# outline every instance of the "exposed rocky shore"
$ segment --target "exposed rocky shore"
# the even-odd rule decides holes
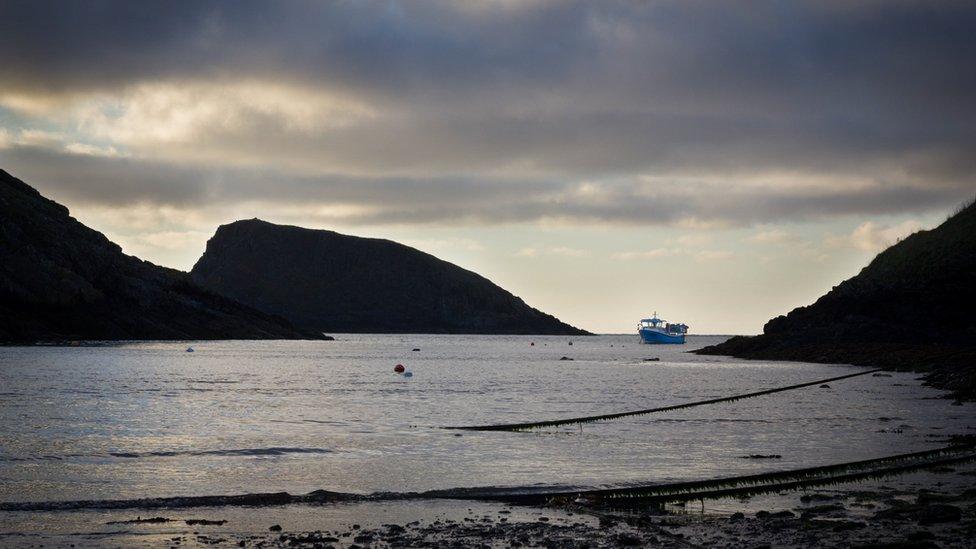
[[[397,503],[399,509],[341,508],[352,504],[332,503],[321,506],[288,506],[279,508],[203,509],[185,515],[164,509],[142,516],[127,510],[128,515],[88,526],[95,533],[59,535],[25,533],[0,535],[0,544],[62,546],[132,545],[170,547],[296,547],[319,548],[418,547],[726,547],[737,548],[782,547],[929,548],[933,547],[976,547],[976,490],[971,488],[976,465],[967,464],[875,482],[841,485],[832,488],[732,500],[708,500],[660,509],[597,509],[573,502],[540,507],[511,506],[470,501],[444,502],[433,514],[421,501]],[[337,513],[331,520],[322,517]]]

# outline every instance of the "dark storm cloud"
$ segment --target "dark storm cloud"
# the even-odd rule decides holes
[[[878,110],[907,107],[920,100],[938,100],[923,110],[958,109],[973,113],[974,69],[976,9],[971,3],[947,1],[840,3],[725,2],[528,2],[508,8],[453,2],[394,2],[104,1],[73,3],[40,0],[6,1],[0,9],[0,70],[6,85],[58,90],[111,86],[160,77],[243,73],[334,83],[392,99],[414,91],[431,105],[475,99],[487,100],[498,91],[508,100],[529,92],[587,96],[608,107],[640,107],[639,101],[662,97],[695,110],[726,109],[730,100],[757,112],[796,111],[795,99],[806,99],[810,108],[869,115]],[[901,116],[915,118],[925,113],[905,110]]]
[[[880,213],[941,207],[970,195],[976,187],[976,3],[947,1],[835,2],[539,2],[484,4],[446,2],[85,2],[8,1],[0,4],[0,92],[59,96],[120,89],[143,82],[264,80],[340,93],[376,108],[378,115],[349,126],[312,135],[291,131],[282,121],[250,113],[247,127],[209,128],[189,142],[160,144],[156,161],[27,157],[55,152],[7,151],[19,166],[88,200],[191,203],[204,197],[238,200],[318,199],[377,205],[405,220],[460,219],[519,221],[556,217],[644,223],[690,217],[736,221],[836,213]],[[645,174],[681,179],[691,176],[735,179],[772,172],[829,175],[835,187],[812,190],[803,185],[764,192],[731,184],[705,200],[673,187],[647,195],[622,184],[604,186],[599,197],[573,196],[575,185],[583,179],[627,180]],[[266,158],[267,166],[320,164],[340,175],[303,178],[271,170],[245,177],[233,170],[179,167],[181,157],[210,150],[209,161],[243,155]],[[405,200],[383,205],[384,193],[407,188]],[[524,200],[506,198],[521,187],[526,189]],[[860,185],[836,191],[845,178]]]

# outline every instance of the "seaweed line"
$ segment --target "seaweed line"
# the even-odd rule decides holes
[[[589,490],[551,492],[493,493],[489,490],[479,493],[475,490],[464,493],[425,492],[422,496],[456,499],[489,499],[524,504],[536,504],[573,501],[582,499],[590,503],[602,501],[617,505],[675,502],[743,496],[874,479],[930,468],[976,460],[976,448],[970,445],[957,445],[930,450],[816,467],[696,481]]]
[[[882,369],[873,369],[789,386],[742,394],[686,403],[625,412],[542,421],[471,426],[447,426],[442,429],[481,431],[521,431],[549,427],[589,423],[675,410],[713,404],[729,402],[812,386],[874,373],[882,371]]]
[[[303,495],[294,495],[284,492],[234,495],[149,498],[122,500],[97,500],[0,503],[0,512],[59,511],[86,509],[147,509],[228,506],[262,507],[296,504],[320,504],[383,501],[437,499],[498,501],[528,505],[577,503],[604,503],[613,506],[641,505],[743,496],[820,486],[825,486],[895,475],[923,469],[976,460],[976,445],[966,443],[923,451],[823,466],[704,480],[589,490],[538,491],[527,488],[463,488],[402,493],[392,492],[378,492],[370,494],[356,494],[317,490]]]

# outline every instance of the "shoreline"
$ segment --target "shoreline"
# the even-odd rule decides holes
[[[0,534],[0,546],[42,545],[59,547],[132,546],[159,547],[402,547],[406,546],[449,547],[490,546],[630,547],[635,546],[672,547],[846,546],[859,547],[973,547],[976,530],[976,464],[906,474],[892,479],[844,484],[829,488],[737,498],[711,499],[666,507],[622,510],[575,503],[527,506],[469,500],[360,502],[288,505],[269,508],[242,508],[158,509],[147,514],[134,510],[96,511],[14,512],[0,513],[7,527]]]
[[[962,401],[976,401],[976,347],[947,347],[878,343],[847,343],[825,344],[781,341],[773,336],[763,334],[755,336],[733,336],[721,343],[700,348],[689,352],[700,355],[725,356],[748,360],[768,360],[802,362],[821,364],[841,364],[923,374],[926,385],[949,392],[946,398]]]
[[[452,501],[473,500],[523,506],[582,504],[592,508],[635,508],[685,504],[706,499],[739,498],[786,491],[813,490],[840,484],[895,477],[913,472],[944,469],[976,462],[976,449],[972,435],[962,436],[949,436],[949,446],[916,452],[879,457],[865,460],[789,470],[780,470],[737,476],[671,483],[631,484],[613,488],[565,489],[558,491],[530,486],[520,487],[473,487],[431,490],[420,492],[397,492],[383,491],[366,494],[342,492],[319,489],[303,494],[279,492],[125,499],[0,502],[0,512],[126,511],[183,510],[211,507],[242,507],[255,508],[304,504],[367,503],[425,501]],[[742,456],[748,459],[779,459],[781,455]]]

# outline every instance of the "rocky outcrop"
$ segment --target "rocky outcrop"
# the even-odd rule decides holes
[[[33,188],[0,169],[0,343],[81,340],[164,340],[197,339],[322,338],[321,334],[293,328],[285,319],[263,313],[207,291],[192,282],[187,273],[161,267],[124,254],[119,246],[71,217],[67,208],[44,197]]]
[[[969,204],[935,229],[916,233],[882,252],[856,276],[841,283],[811,305],[795,309],[787,315],[772,319],[765,325],[763,334],[755,337],[736,336],[722,344],[702,349],[699,353],[730,355],[743,358],[842,363],[931,372],[928,378],[933,385],[952,390],[965,399],[976,397],[976,204]]]
[[[281,315],[303,328],[332,332],[541,334],[581,334],[585,332],[526,305],[522,300],[477,274],[410,247],[387,240],[353,237],[329,231],[278,225],[254,219],[221,226],[207,244],[205,253],[191,271],[194,281],[211,290],[271,314]]]

